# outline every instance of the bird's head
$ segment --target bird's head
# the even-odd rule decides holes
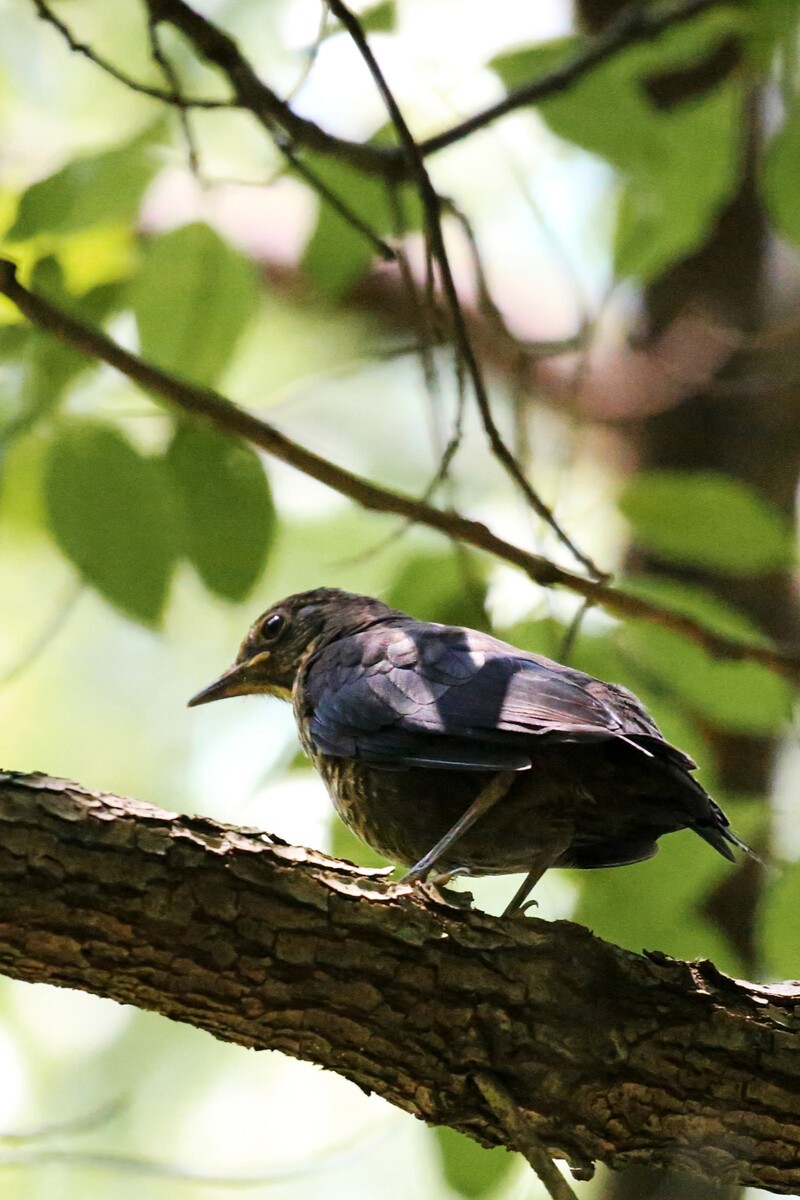
[[[379,600],[334,589],[322,588],[290,596],[274,605],[255,621],[242,644],[234,664],[218,678],[188,701],[190,707],[234,696],[263,692],[289,701],[297,674],[309,653],[338,638],[367,627],[375,622],[397,614]]]

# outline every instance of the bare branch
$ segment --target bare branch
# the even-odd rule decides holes
[[[161,102],[176,106],[180,109],[195,108],[211,110],[237,107],[233,101],[179,96],[176,91],[166,91],[135,79],[103,56],[92,47],[76,38],[66,24],[52,11],[44,0],[31,0],[39,17],[56,29],[72,51],[84,57],[122,85],[135,92]]]
[[[232,38],[182,0],[146,0],[154,19],[166,21],[181,31],[199,54],[221,71],[235,93],[232,102],[185,98],[187,107],[213,108],[234,106],[246,109],[273,132],[277,125],[297,146],[333,157],[373,175],[397,182],[414,178],[414,168],[402,147],[384,147],[356,142],[327,133],[314,122],[299,116],[258,77]],[[594,69],[634,44],[651,41],[667,30],[714,7],[719,0],[683,0],[667,8],[653,8],[633,1],[602,34],[587,40],[575,56],[539,78],[512,91],[498,103],[417,144],[423,158],[455,144],[511,112],[561,94]],[[137,82],[85,44],[75,40],[66,26],[49,10],[44,0],[32,0],[39,14],[59,31],[74,51],[85,56],[124,85],[166,103],[181,105],[181,99],[172,94]]]
[[[618,616],[642,619],[686,635],[715,655],[728,659],[756,662],[795,681],[800,681],[800,655],[768,645],[746,643],[718,634],[692,618],[624,590],[580,576],[497,536],[485,525],[454,512],[443,511],[404,494],[381,487],[350,472],[294,442],[272,426],[211,389],[194,386],[157,368],[119,346],[104,334],[73,317],[48,300],[29,291],[18,282],[14,264],[0,258],[0,293],[8,297],[30,321],[79,351],[118,370],[136,384],[168,404],[247,441],[343,495],[367,510],[398,516],[437,531],[456,542],[462,542],[521,569],[531,580],[544,587],[563,587]]]
[[[588,40],[573,57],[539,78],[510,91],[502,100],[443,132],[419,143],[419,149],[425,157],[455,144],[513,111],[542,102],[566,91],[595,68],[633,45],[654,40],[666,30],[693,18],[717,5],[719,0],[683,0],[669,7],[654,7],[632,0],[600,34]]]

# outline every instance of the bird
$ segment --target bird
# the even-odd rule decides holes
[[[390,861],[410,868],[403,882],[440,885],[458,874],[472,876],[526,874],[503,915],[522,914],[529,894],[549,867],[594,868],[623,866],[653,857],[663,834],[689,828],[732,863],[733,849],[753,853],[731,829],[726,815],[693,776],[697,764],[668,742],[637,697],[621,685],[607,682],[474,629],[418,620],[372,597],[323,587],[287,596],[262,614],[248,631],[233,665],[189,701],[190,707],[244,694],[267,694],[292,703],[301,744],[325,784],[338,814],[354,834]]]

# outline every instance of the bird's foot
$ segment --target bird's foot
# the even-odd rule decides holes
[[[409,885],[420,892],[428,901],[462,909],[471,909],[473,902],[472,893],[456,891],[445,887],[451,880],[461,874],[468,874],[467,870],[457,869],[443,873],[436,874],[431,878],[427,878],[427,872],[424,873],[415,868],[408,872],[397,882],[401,885]]]
[[[464,910],[470,909],[473,904],[473,897],[471,893],[457,891],[444,886],[453,876],[447,874],[425,882],[420,882],[417,886],[426,899],[435,903],[442,904]]]
[[[521,905],[515,906],[509,905],[502,913],[502,917],[520,918],[524,918],[528,910],[538,907],[538,902],[532,899]]]

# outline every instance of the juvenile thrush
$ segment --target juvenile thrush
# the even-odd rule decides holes
[[[323,778],[338,813],[355,834],[390,860],[412,867],[406,881],[464,873],[473,876],[525,872],[527,877],[505,912],[515,912],[550,866],[591,868],[627,865],[654,856],[660,835],[689,827],[731,862],[733,846],[749,849],[730,829],[725,814],[690,774],[696,764],[668,742],[633,693],[471,629],[418,621],[370,597],[324,588],[290,596],[265,612],[251,628],[232,667],[190,701],[191,706],[241,694],[266,693],[292,702],[302,746]]]

